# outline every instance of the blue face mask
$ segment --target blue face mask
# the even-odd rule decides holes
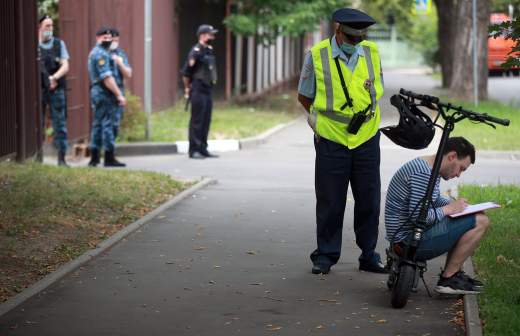
[[[357,48],[356,46],[349,44],[345,43],[341,43],[340,45],[340,49],[346,54],[348,55],[352,55],[356,52]]]

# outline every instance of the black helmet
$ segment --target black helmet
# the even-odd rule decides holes
[[[435,132],[435,127],[430,117],[423,112],[414,104],[408,101],[407,98],[401,95],[393,95],[390,100],[392,105],[393,105],[398,109],[400,116],[399,124],[395,126],[384,127],[381,130],[386,136],[396,144],[403,147],[411,149],[423,149],[427,147],[433,139]]]

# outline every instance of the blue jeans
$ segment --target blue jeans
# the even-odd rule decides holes
[[[451,250],[465,233],[475,227],[476,219],[476,215],[468,215],[463,217],[455,218],[445,217],[427,231],[424,234],[416,253],[416,258],[419,260],[429,260],[441,255]]]
[[[49,106],[52,123],[54,138],[53,144],[58,151],[65,153],[68,145],[67,138],[67,106],[66,102],[65,91],[62,87],[53,91],[43,93],[42,97],[43,125],[45,121],[45,111],[48,105]]]

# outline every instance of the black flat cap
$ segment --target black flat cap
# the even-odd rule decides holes
[[[204,25],[200,25],[197,30],[197,36],[201,35],[199,34],[208,33],[215,34],[219,31],[212,26],[207,24],[202,24]]]
[[[99,36],[109,34],[111,35],[112,34],[112,30],[110,28],[106,27],[102,27],[97,31],[96,36]]]
[[[348,8],[343,8],[335,11],[332,16],[333,21],[337,22],[344,25],[357,29],[363,29],[368,27],[376,23],[374,19],[365,13],[356,9]]]

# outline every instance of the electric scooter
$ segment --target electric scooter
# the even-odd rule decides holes
[[[478,113],[440,101],[438,97],[420,94],[401,89],[399,99],[404,99],[409,106],[416,108],[421,106],[437,112],[437,116],[433,122],[434,126],[442,129],[442,135],[428,184],[426,193],[418,205],[419,215],[412,224],[413,232],[409,238],[398,245],[391,242],[387,251],[387,266],[389,273],[387,285],[391,293],[391,305],[395,308],[403,308],[407,303],[410,293],[415,291],[421,278],[429,295],[431,295],[423,276],[427,269],[426,261],[416,259],[416,252],[425,231],[429,229],[426,219],[429,207],[432,202],[432,196],[436,181],[438,177],[446,142],[456,123],[466,119],[476,123],[483,123],[495,128],[495,124],[508,126],[510,121],[506,119],[501,119],[485,114]],[[440,116],[445,121],[444,125],[437,123]]]

